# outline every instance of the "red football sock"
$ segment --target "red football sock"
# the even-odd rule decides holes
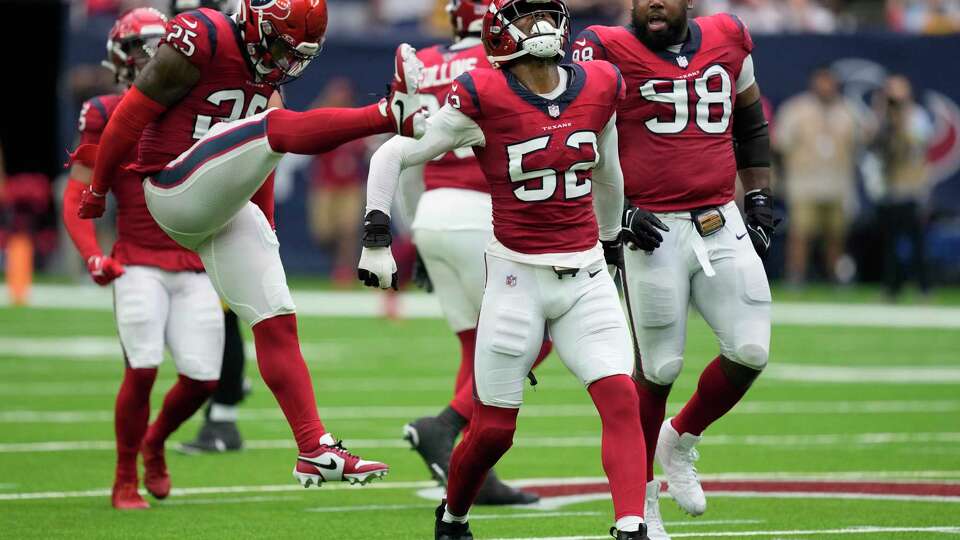
[[[502,408],[485,405],[477,401],[470,428],[459,445],[454,450],[450,462],[447,492],[447,511],[456,516],[465,516],[472,505],[489,471],[511,447],[519,409]]]
[[[137,480],[137,456],[148,425],[150,410],[150,393],[157,375],[157,368],[135,369],[126,367],[115,405],[115,431],[117,455],[117,480]]]
[[[602,462],[611,490],[616,520],[626,516],[644,516],[644,509],[647,477],[645,467],[646,458],[639,412],[639,403],[633,380],[628,375],[617,375],[601,379],[591,384],[588,389],[601,418],[602,426]]]
[[[300,452],[308,452],[316,449],[319,439],[326,431],[319,417],[310,373],[303,358],[298,341],[296,315],[288,314],[267,319],[256,324],[253,329],[259,369],[264,381],[274,394],[294,434]]]
[[[476,335],[476,328],[465,330],[457,333],[461,347],[461,361],[456,380],[454,397],[450,403],[450,407],[467,420],[471,418],[473,410],[473,380],[474,358]]]
[[[673,418],[671,422],[674,429],[680,434],[688,433],[699,436],[710,425],[728,412],[736,405],[749,389],[749,385],[740,387],[732,383],[722,367],[722,357],[717,357],[707,366],[701,375],[697,388],[693,395],[677,416]]]
[[[217,381],[201,381],[192,379],[181,374],[176,382],[166,394],[160,413],[150,426],[144,438],[144,444],[157,448],[162,447],[168,437],[198,410],[216,390]]]
[[[660,429],[666,415],[666,405],[669,392],[655,393],[646,384],[635,382],[639,400],[639,408],[645,443],[646,453],[646,472],[648,481],[654,478],[654,460]],[[637,376],[642,377],[642,373]]]
[[[276,152],[312,155],[325,153],[349,141],[394,130],[391,121],[380,113],[378,105],[372,105],[361,108],[323,108],[300,112],[279,109],[272,112],[267,116],[267,136],[270,147]]]

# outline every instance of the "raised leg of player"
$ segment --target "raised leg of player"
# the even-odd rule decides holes
[[[379,106],[375,104],[360,108],[323,108],[300,112],[285,110],[276,110],[270,113],[267,119],[267,134],[271,148],[276,152],[309,155],[323,154],[347,142],[376,134],[389,132],[394,128],[390,119],[381,113]]]

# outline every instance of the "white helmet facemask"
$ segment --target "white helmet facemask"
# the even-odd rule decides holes
[[[530,31],[530,36],[520,41],[522,48],[532,55],[541,58],[550,58],[562,54],[563,36],[563,32],[559,29],[555,27],[551,21],[544,19],[536,22]]]

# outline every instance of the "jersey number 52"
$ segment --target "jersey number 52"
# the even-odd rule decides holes
[[[523,157],[548,149],[551,136],[544,136],[527,141],[507,146],[509,162],[509,174],[511,182],[523,184],[513,190],[516,197],[523,202],[538,202],[552,199],[558,187],[558,175],[562,172],[554,169],[523,170]],[[583,145],[590,145],[593,150],[593,159],[573,163],[563,174],[564,180],[564,200],[572,200],[588,195],[592,190],[591,180],[578,177],[577,172],[591,170],[599,163],[598,138],[597,133],[590,131],[578,131],[569,135],[566,141],[566,146],[579,151]],[[538,181],[540,187],[535,187]]]
[[[674,111],[673,115],[663,114],[645,121],[645,125],[653,134],[677,134],[683,132],[690,123],[691,116],[694,116],[696,125],[704,132],[710,134],[721,134],[727,131],[732,111],[732,81],[727,71],[718,65],[712,65],[704,71],[701,77],[691,80],[648,80],[640,88],[641,96],[648,101],[673,105]],[[695,115],[691,109],[691,102],[695,102]],[[691,98],[691,85],[695,98]],[[712,79],[715,90],[710,88]]]

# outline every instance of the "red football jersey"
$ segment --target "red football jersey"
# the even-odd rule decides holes
[[[418,51],[417,56],[424,64],[424,76],[420,91],[427,97],[431,112],[438,110],[445,99],[451,85],[460,75],[478,68],[490,68],[483,45],[479,44],[475,46],[456,50],[440,45]],[[424,182],[426,190],[441,188],[455,188],[489,192],[488,186],[472,149],[464,148],[447,153],[425,165],[424,172]]]
[[[242,41],[236,23],[219,11],[203,8],[178,15],[168,23],[168,34],[160,45],[174,47],[199,69],[201,74],[199,81],[183,99],[163,114],[143,132],[139,147],[139,158],[135,170],[145,175],[154,174],[193,145],[217,122],[243,119],[266,110],[274,88],[267,84],[256,83],[241,48]]]
[[[582,32],[574,44],[574,58],[585,61],[596,59],[609,60],[620,68],[627,85],[627,96],[618,111],[621,163],[625,179],[626,196],[633,205],[655,211],[668,212],[723,205],[733,199],[737,170],[733,145],[731,120],[736,96],[736,83],[745,58],[750,54],[753,44],[747,29],[734,15],[718,14],[689,21],[689,38],[678,53],[649,50],[635,35],[631,27],[592,26]]]
[[[154,267],[173,272],[186,271],[203,271],[204,267],[198,255],[180,246],[159,228],[147,208],[142,186],[142,178],[139,174],[121,168],[111,188],[117,202],[117,237],[111,256],[124,265],[140,265]],[[103,130],[123,96],[118,94],[96,97],[84,103],[81,113],[79,127],[81,144],[98,144]],[[132,163],[136,157],[136,153],[132,151],[125,163]]]
[[[554,100],[548,100],[529,91],[508,70],[478,69],[460,76],[451,87],[447,102],[475,121],[484,133],[486,145],[474,149],[492,194],[494,235],[506,248],[525,254],[572,253],[585,251],[595,247],[598,241],[598,227],[592,201],[592,170],[599,162],[598,137],[609,122],[623,96],[624,84],[617,68],[605,61],[564,66],[570,75],[568,89]]]

